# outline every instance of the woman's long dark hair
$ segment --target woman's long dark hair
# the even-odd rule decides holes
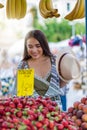
[[[44,33],[39,30],[31,30],[33,31],[28,32],[26,36],[25,37],[24,50],[23,60],[28,60],[28,59],[32,57],[30,56],[29,55],[27,49],[27,45],[26,47],[27,41],[28,39],[33,37],[34,38],[38,41],[39,41],[40,44],[43,50],[43,54],[46,56],[47,56],[51,57],[52,55],[52,54],[49,47],[47,40],[44,34]]]

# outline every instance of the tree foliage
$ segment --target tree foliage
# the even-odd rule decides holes
[[[45,20],[43,20],[43,22],[44,24],[41,23],[37,16],[38,16],[37,13],[37,9],[35,9],[33,8],[34,15],[33,16],[33,26],[35,29],[39,29],[43,31],[45,34],[49,42],[57,42],[62,40],[71,38],[72,34],[72,26],[68,20],[63,19],[59,22],[57,18],[49,18]],[[85,24],[83,23],[77,23],[74,25],[75,29],[75,34],[77,34],[81,35],[85,34]]]

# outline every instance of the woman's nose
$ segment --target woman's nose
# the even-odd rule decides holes
[[[37,50],[37,48],[35,47],[33,47],[33,51],[36,52]]]

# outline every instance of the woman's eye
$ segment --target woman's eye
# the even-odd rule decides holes
[[[42,46],[38,45],[36,47],[38,48]]]
[[[31,46],[26,47],[29,49],[30,47],[30,49],[34,47]]]

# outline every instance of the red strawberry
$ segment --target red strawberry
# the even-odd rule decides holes
[[[3,129],[4,128],[8,128],[8,124],[5,120],[2,124]]]
[[[58,129],[60,130],[64,130],[64,128],[63,124],[58,124]]]
[[[35,123],[37,128],[40,128],[44,125],[40,122],[37,122]]]
[[[49,128],[52,128],[50,129],[54,128],[55,124],[54,125],[54,121],[49,121]]]
[[[17,108],[22,109],[23,107],[24,106],[20,103],[18,103],[17,106]]]
[[[12,102],[10,102],[9,105],[11,108],[15,108],[15,104]]]
[[[13,102],[16,104],[20,103],[19,102],[19,98],[18,97],[14,97],[16,98],[13,98]]]
[[[18,111],[16,114],[19,118],[22,117],[22,111]]]
[[[1,117],[0,119],[0,123],[2,123],[4,121]]]
[[[4,106],[2,105],[0,105],[0,114],[2,114],[4,110]]]
[[[43,122],[47,127],[49,124],[49,119],[47,118],[45,118]]]
[[[31,122],[27,119],[23,119],[24,124],[29,125],[31,125]]]
[[[9,100],[5,100],[4,103],[5,106],[9,106]]]
[[[19,119],[15,117],[13,119],[13,123],[16,124],[20,123],[19,122]]]
[[[63,127],[68,127],[68,123],[69,125],[68,121],[64,120],[63,119],[61,123],[65,126]]]
[[[5,112],[9,112],[11,110],[9,106],[8,105],[5,109]]]

